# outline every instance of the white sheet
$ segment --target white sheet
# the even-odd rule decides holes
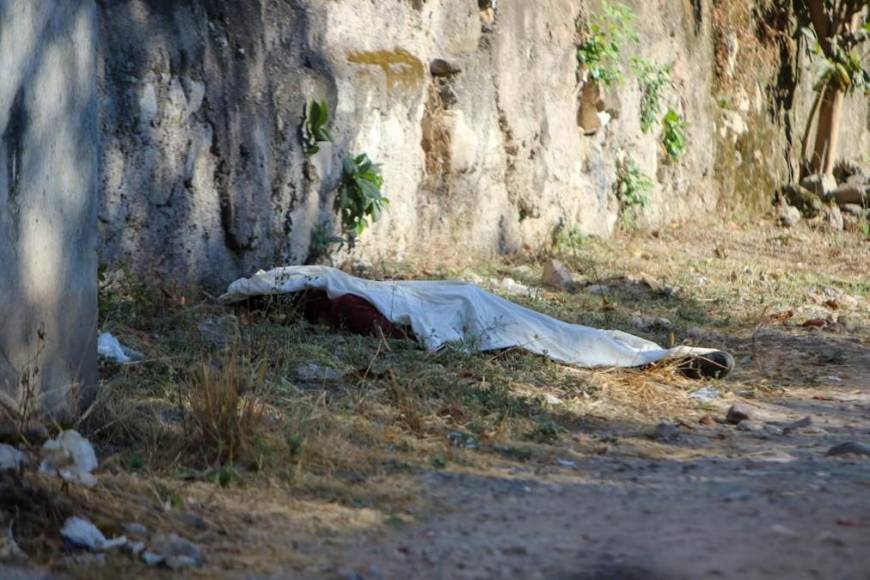
[[[586,367],[631,367],[644,365],[674,356],[702,355],[716,350],[685,347],[666,349],[650,341],[617,330],[601,330],[561,321],[503,299],[469,283],[452,281],[372,281],[354,277],[334,268],[319,266],[292,266],[259,272],[251,277],[233,282],[220,300],[226,303],[238,302],[248,297],[298,292],[309,288],[324,290],[331,299],[350,293],[366,299],[393,323],[410,327],[419,341],[431,352],[450,344],[458,344],[472,350],[482,351],[518,347],[564,363]]]

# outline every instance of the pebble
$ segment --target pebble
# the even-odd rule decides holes
[[[744,431],[754,433],[759,433],[764,431],[764,426],[754,421],[747,419],[745,419],[740,421],[737,425],[737,430]]]
[[[142,554],[145,550],[146,546],[144,542],[140,541],[130,542],[125,546],[129,552],[135,556]]]
[[[857,455],[870,456],[870,445],[856,442],[846,442],[837,445],[829,449],[826,455],[831,457],[835,456],[852,455]]]
[[[430,63],[430,74],[433,76],[452,76],[462,71],[461,66],[454,62],[440,58],[435,58]]]
[[[663,422],[657,425],[653,434],[653,438],[662,442],[669,443],[677,441],[680,437],[679,428],[671,423]]]
[[[562,290],[572,290],[575,285],[572,274],[568,270],[559,260],[551,259],[545,263],[542,276],[542,282],[549,287]]]
[[[812,417],[808,416],[796,421],[783,426],[782,428],[784,433],[789,433],[795,430],[803,429],[812,426]]]
[[[716,426],[717,424],[716,420],[710,415],[708,414],[700,418],[698,422],[703,425],[708,426]]]
[[[802,215],[799,209],[791,205],[785,204],[778,210],[777,220],[780,226],[785,227],[794,227],[801,219]]]
[[[151,549],[143,554],[143,561],[150,566],[155,566],[162,563],[173,570],[178,570],[201,566],[203,562],[202,551],[198,545],[173,533],[171,534],[162,534],[155,536],[152,542]]]
[[[752,418],[752,412],[747,406],[737,403],[729,407],[726,417],[726,422],[737,425],[742,421]]]

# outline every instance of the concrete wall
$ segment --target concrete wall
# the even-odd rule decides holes
[[[41,409],[56,416],[70,410],[69,404],[95,384],[96,362],[95,330],[97,321],[96,238],[98,140],[96,98],[96,12],[93,0],[1,0],[0,5],[0,232],[0,397],[4,406],[19,411],[28,399],[37,401]]]
[[[618,205],[613,188],[618,161],[630,155],[657,182],[644,222],[656,224],[712,211],[718,198],[713,180],[712,47],[708,7],[696,12],[685,0],[633,1],[643,42],[635,50],[657,64],[673,63],[676,87],[665,99],[689,120],[690,153],[678,164],[666,163],[657,132],[641,134],[638,117],[640,89],[631,75],[608,95],[607,106],[615,120],[595,136],[585,136],[578,124],[577,20],[597,3],[578,0],[501,0],[494,15],[476,0],[294,1],[115,0],[102,5],[103,56],[101,63],[103,149],[101,220],[103,259],[164,280],[221,283],[259,268],[307,260],[315,226],[334,224],[332,205],[344,155],[363,152],[382,165],[391,209],[362,239],[354,255],[367,260],[391,259],[433,262],[479,259],[548,244],[559,225],[607,236],[616,225]],[[298,137],[303,107],[311,98],[329,101],[335,141],[306,166]],[[429,63],[438,57],[456,63],[462,71],[448,79],[430,74]]]
[[[578,227],[587,234],[609,235],[617,223],[619,204],[614,191],[618,162],[631,157],[656,182],[640,224],[653,225],[694,218],[715,211],[722,199],[767,208],[780,180],[786,179],[794,142],[787,134],[788,117],[777,103],[780,49],[773,42],[757,40],[768,24],[756,21],[764,3],[671,0],[623,0],[636,11],[640,45],[626,50],[659,65],[672,64],[674,85],[663,99],[688,121],[688,154],[677,164],[666,160],[657,128],[647,135],[639,129],[640,87],[633,75],[607,92],[604,106],[613,121],[592,137],[578,127],[577,26],[601,7],[597,0],[412,0],[109,0],[101,3],[100,91],[102,96],[101,259],[158,281],[220,284],[256,269],[308,260],[315,227],[336,225],[332,206],[344,156],[364,152],[382,165],[390,208],[382,220],[363,235],[354,258],[454,263],[548,245],[558,227]],[[314,98],[330,104],[335,142],[306,164],[298,139],[303,106]],[[717,39],[729,23],[746,38],[733,63],[746,79],[740,94],[722,94],[717,86]],[[844,137],[844,150],[866,140],[867,103],[856,100],[847,112],[851,134]],[[433,59],[448,59],[462,71],[450,77],[432,76],[429,65]],[[714,15],[724,7],[742,8],[746,21],[723,20],[714,26]],[[750,44],[758,45],[759,61],[744,58]],[[805,91],[790,99],[800,107]]]

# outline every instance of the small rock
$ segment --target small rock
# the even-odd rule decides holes
[[[478,449],[479,445],[477,440],[473,435],[459,431],[455,431],[448,434],[448,439],[452,446],[471,450]]]
[[[463,70],[457,63],[444,59],[438,58],[432,60],[430,63],[430,72],[432,76],[451,76],[459,73]]]
[[[662,422],[657,425],[653,434],[654,439],[661,442],[670,443],[677,441],[680,437],[679,429],[676,425],[666,422]]]
[[[836,205],[831,205],[826,207],[824,215],[826,224],[832,231],[843,231],[844,227],[844,222],[842,214],[838,206]]]
[[[846,542],[841,538],[835,535],[831,531],[826,531],[821,534],[817,538],[819,542],[827,543],[835,546],[842,547],[846,545]]]
[[[707,414],[700,418],[698,422],[703,425],[708,426],[716,426],[717,422],[712,415]]]
[[[730,407],[726,415],[726,421],[731,424],[738,424],[742,421],[750,419],[752,415],[752,411],[746,406],[739,403],[736,403]]]
[[[543,269],[542,282],[549,287],[562,290],[573,290],[575,286],[572,274],[559,260],[551,259],[546,262]]]
[[[145,551],[142,555],[142,559],[146,565],[151,566],[156,566],[162,563],[165,560],[162,556],[149,551]]]
[[[609,291],[609,287],[606,285],[598,284],[594,284],[586,287],[586,292],[595,295],[599,295],[607,293]]]
[[[761,433],[764,429],[763,425],[754,421],[747,419],[745,419],[740,421],[737,425],[737,429],[741,431],[749,432],[754,433]]]
[[[727,502],[746,501],[752,498],[752,494],[745,490],[735,490],[727,493],[723,496],[723,500]]]
[[[156,565],[161,563],[173,570],[177,570],[201,566],[203,562],[202,552],[198,545],[175,534],[159,534],[152,540],[151,549],[143,554],[143,560],[149,565]]]
[[[143,525],[139,523],[135,522],[126,522],[121,525],[124,532],[131,537],[137,538],[146,538],[148,535],[148,529]]]
[[[662,293],[665,289],[663,285],[656,279],[652,276],[646,273],[641,273],[639,279],[640,282],[648,287],[652,291],[656,293]]]
[[[839,444],[829,449],[825,456],[832,456],[857,455],[870,456],[870,445],[856,442],[844,442],[846,443]]]
[[[837,184],[832,175],[818,174],[812,174],[800,181],[800,185],[820,198],[824,198],[828,192],[832,191],[837,188]]]
[[[785,433],[783,429],[775,425],[765,424],[763,427],[763,431],[769,435],[776,436],[780,436]]]
[[[523,545],[516,545],[503,548],[500,550],[504,555],[513,556],[526,556],[529,552],[527,547]]]
[[[800,210],[791,205],[785,204],[780,207],[777,217],[778,224],[783,227],[793,227],[800,221],[802,216]]]
[[[784,187],[782,191],[784,196],[790,205],[795,206],[805,217],[812,218],[822,214],[825,206],[820,197],[806,188],[796,184],[792,184]]]
[[[851,215],[859,218],[863,217],[865,212],[864,208],[858,204],[847,203],[840,206],[841,212],[845,214]]]
[[[146,547],[145,543],[141,541],[134,542],[129,542],[126,546],[127,550],[134,556],[138,556],[144,552]]]
[[[179,515],[179,519],[185,524],[202,531],[206,530],[208,526],[204,519],[198,515],[190,512],[184,512]]]
[[[327,367],[323,367],[314,363],[309,363],[295,368],[295,375],[297,379],[304,382],[327,381],[332,381],[341,379],[344,375],[335,369]]]
[[[784,433],[789,433],[796,430],[808,428],[813,425],[812,417],[808,416],[797,421],[787,424],[782,427]]]

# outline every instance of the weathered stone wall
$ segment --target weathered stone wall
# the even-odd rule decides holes
[[[715,137],[716,175],[720,188],[720,205],[728,209],[756,211],[769,208],[774,195],[783,185],[797,180],[800,168],[801,143],[815,96],[816,79],[805,41],[795,38],[796,16],[786,3],[759,0],[755,2],[731,1],[718,3],[713,7],[714,44],[716,77],[714,86],[717,133]],[[864,95],[856,93],[847,98],[840,127],[841,137],[839,157],[846,162],[867,164],[870,147],[870,104]]]
[[[633,0],[641,42],[634,51],[655,64],[673,64],[674,86],[665,101],[688,120],[689,150],[679,163],[666,162],[657,131],[643,135],[639,124],[640,88],[632,75],[606,95],[606,108],[613,121],[592,137],[580,129],[576,25],[599,6],[592,0],[378,0],[248,0],[109,0],[101,3],[103,128],[101,228],[103,259],[164,280],[220,283],[259,268],[307,260],[315,226],[334,223],[332,207],[343,156],[364,152],[382,165],[391,209],[363,236],[354,254],[367,260],[390,259],[436,262],[475,259],[549,244],[556,228],[577,226],[586,233],[606,235],[614,229],[619,209],[613,186],[619,161],[631,158],[657,182],[641,221],[652,225],[714,211],[724,191],[753,188],[759,199],[770,199],[773,176],[787,167],[782,122],[772,109],[768,85],[753,88],[749,105],[718,102],[712,3],[708,0]],[[298,141],[303,106],[313,98],[329,102],[335,141],[306,164]],[[441,58],[459,67],[460,73],[444,77],[430,74],[430,61]]]
[[[0,224],[0,403],[10,411],[25,414],[27,405],[51,414],[64,413],[82,390],[95,383],[97,303],[97,234],[98,142],[95,75],[97,30],[95,4],[90,0],[2,0],[0,8]]]

